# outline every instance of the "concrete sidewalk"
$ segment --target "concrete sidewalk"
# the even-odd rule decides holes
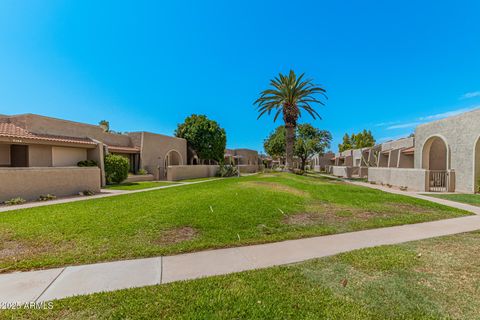
[[[102,263],[28,272],[22,272],[0,275],[0,303],[12,303],[39,302],[92,293],[161,284],[177,281],[231,273],[293,263],[332,255],[357,249],[405,242],[472,231],[480,229],[480,216],[469,216],[459,218],[369,230],[266,244],[207,251],[170,256]]]

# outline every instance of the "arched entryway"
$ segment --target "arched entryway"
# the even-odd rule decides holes
[[[449,152],[449,148],[445,138],[438,136],[432,136],[426,140],[423,146],[422,155],[422,168],[428,170],[429,180],[428,178],[429,183],[427,191],[442,192],[448,191],[449,183],[449,174],[448,170],[450,169]]]
[[[473,184],[474,188],[474,192],[479,193],[480,193],[480,137],[478,137],[475,144],[474,149],[474,179]]]
[[[170,166],[176,166],[181,165],[183,164],[183,160],[181,155],[178,151],[174,150],[170,150],[166,155],[164,161],[164,167],[163,178],[166,179],[167,178],[168,168]]]

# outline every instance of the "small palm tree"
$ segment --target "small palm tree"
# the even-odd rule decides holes
[[[303,81],[304,72],[298,78],[292,69],[287,77],[281,73],[270,82],[271,88],[261,92],[260,97],[253,103],[258,106],[259,118],[266,113],[270,115],[273,110],[275,110],[274,123],[280,114],[282,114],[286,129],[286,167],[291,170],[293,167],[293,152],[295,136],[295,131],[298,119],[301,115],[302,108],[314,118],[321,118],[317,111],[311,105],[316,104],[325,105],[322,101],[318,100],[315,96],[319,94],[327,98],[325,89],[316,85],[309,79]]]

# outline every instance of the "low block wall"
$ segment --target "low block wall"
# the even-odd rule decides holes
[[[96,167],[31,167],[29,168],[0,168],[0,201],[5,201],[13,198],[20,197],[26,200],[36,200],[40,195],[51,194],[58,196],[65,196],[78,194],[80,191],[90,190],[94,192],[100,192],[101,182],[100,168]]]
[[[368,174],[368,181],[373,183],[380,184],[389,185],[397,187],[407,187],[407,191],[414,191],[423,192],[427,191],[426,189],[428,178],[428,174],[427,170],[421,169],[388,168],[380,168],[370,167]]]
[[[219,165],[182,165],[178,166],[169,166],[167,169],[167,180],[172,181],[200,178],[211,177],[215,176],[219,169]]]
[[[152,181],[154,180],[154,176],[151,174],[148,174],[144,175],[129,175],[127,179],[123,182],[137,182],[148,181]]]
[[[331,174],[338,177],[349,178],[351,178],[352,174],[352,167],[342,166],[332,166],[331,169]]]

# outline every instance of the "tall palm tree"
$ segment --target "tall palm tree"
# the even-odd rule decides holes
[[[316,104],[325,105],[315,97],[319,94],[327,98],[325,89],[314,84],[311,79],[303,80],[304,72],[298,78],[292,69],[287,77],[281,73],[270,82],[271,88],[261,92],[260,96],[254,103],[257,107],[259,114],[257,119],[266,113],[270,115],[272,111],[275,111],[274,122],[276,121],[280,114],[282,114],[286,129],[286,166],[289,170],[293,170],[293,152],[295,136],[295,131],[298,119],[301,115],[301,110],[304,110],[314,118],[321,118],[317,111],[311,105]]]

